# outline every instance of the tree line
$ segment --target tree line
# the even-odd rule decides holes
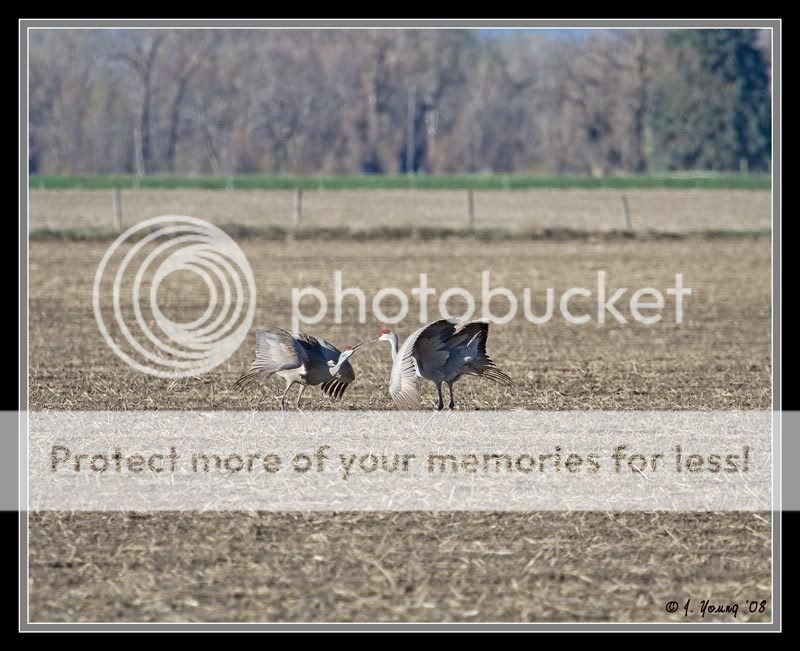
[[[680,170],[769,171],[771,122],[769,32],[764,30],[596,30],[581,36],[555,38],[533,30],[500,36],[469,30],[33,30],[30,37],[29,120],[31,172],[54,174],[107,173],[159,173],[232,175],[245,173],[352,174],[534,172],[605,175]]]

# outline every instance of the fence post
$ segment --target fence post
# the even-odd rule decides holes
[[[302,189],[296,188],[294,193],[293,212],[293,220],[294,226],[299,227],[302,221]]]
[[[113,227],[115,231],[120,232],[122,229],[122,215],[121,196],[121,192],[119,188],[114,188],[113,193]]]
[[[474,226],[475,219],[474,208],[474,198],[472,189],[467,189],[467,225],[471,227]]]
[[[631,215],[627,197],[623,194],[621,197],[622,201],[624,216],[624,222],[625,230],[629,232],[633,230]]]

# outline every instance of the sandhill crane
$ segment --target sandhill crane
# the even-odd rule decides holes
[[[451,319],[443,319],[431,323],[416,331],[399,348],[397,334],[385,328],[381,330],[378,339],[390,342],[393,361],[390,386],[390,396],[401,408],[414,409],[420,405],[416,379],[422,378],[432,381],[436,385],[438,396],[437,410],[443,410],[442,383],[447,383],[450,393],[450,409],[454,408],[453,384],[463,375],[478,375],[505,385],[512,385],[510,377],[496,367],[493,361],[486,355],[486,343],[489,325],[488,321],[476,321],[468,323],[460,323]]]
[[[333,399],[341,398],[347,388],[355,379],[353,368],[347,360],[363,343],[352,347],[348,347],[341,351],[325,340],[297,332],[290,332],[277,328],[256,331],[256,358],[248,370],[234,383],[234,388],[240,390],[258,380],[276,375],[286,380],[286,389],[279,399],[281,411],[285,408],[286,395],[295,383],[302,385],[294,407],[299,408],[301,397],[307,385],[322,385],[323,392]]]

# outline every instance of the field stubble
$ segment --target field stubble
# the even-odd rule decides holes
[[[710,598],[726,601],[770,597],[770,527],[768,514],[431,513],[143,514],[44,513],[31,515],[31,614],[34,621],[102,620],[181,621],[557,621],[576,620],[685,621],[664,611],[665,601]],[[258,292],[255,326],[289,326],[290,287],[316,285],[330,295],[333,270],[342,270],[345,284],[362,287],[369,298],[382,286],[415,287],[422,271],[435,288],[461,286],[480,297],[480,270],[490,269],[494,286],[541,288],[592,287],[598,270],[607,270],[609,286],[669,288],[678,272],[691,289],[682,326],[667,318],[654,325],[571,325],[558,318],[539,327],[518,319],[490,331],[488,352],[516,383],[509,390],[470,377],[456,385],[463,409],[768,409],[770,405],[770,251],[768,238],[732,239],[631,242],[385,242],[353,243],[245,241],[241,244],[254,270]],[[278,383],[236,394],[230,384],[252,359],[252,335],[230,360],[204,377],[172,381],[136,374],[117,358],[100,337],[91,309],[91,283],[105,243],[32,242],[30,269],[30,409],[274,409]],[[332,404],[314,388],[306,392],[306,409],[394,409],[387,395],[390,360],[385,344],[374,344],[352,358],[358,378],[338,404]],[[327,320],[306,330],[343,344],[374,336],[380,323],[356,324],[354,304],[347,302],[342,325]],[[178,291],[164,296],[176,315],[196,313],[199,300]],[[404,337],[417,325],[410,322],[397,328]],[[425,388],[424,403],[432,406],[432,390]]]
[[[653,325],[608,323],[568,324],[557,311],[551,322],[536,326],[519,316],[508,324],[491,327],[488,353],[516,382],[511,390],[471,379],[458,383],[463,408],[506,409],[764,409],[770,406],[770,292],[769,241],[766,237],[712,241],[638,242],[456,242],[282,243],[253,240],[242,243],[255,275],[257,303],[253,327],[290,327],[291,287],[317,286],[332,300],[333,271],[341,270],[344,287],[362,287],[369,301],[381,287],[399,287],[411,298],[409,316],[397,329],[402,338],[417,328],[418,302],[409,292],[419,284],[419,273],[427,273],[430,288],[462,287],[474,294],[480,310],[481,270],[490,270],[492,287],[506,286],[521,298],[523,288],[529,288],[540,312],[547,287],[555,288],[555,296],[575,285],[596,291],[597,271],[606,270],[609,289],[629,287],[619,306],[639,287],[672,288],[678,272],[693,293],[685,299],[684,324],[675,324],[671,302],[666,303],[663,320]],[[93,274],[107,244],[34,242],[31,247],[30,358],[32,408],[57,409],[274,409],[278,381],[238,394],[230,385],[253,359],[253,334],[229,360],[203,377],[167,380],[141,375],[121,362],[103,341],[91,309]],[[352,361],[358,377],[340,403],[332,404],[315,389],[309,390],[307,408],[394,409],[387,392],[391,361],[387,345],[379,342],[359,351]],[[368,324],[357,324],[357,301],[345,298],[341,325],[334,322],[332,303],[323,322],[304,329],[344,346],[375,336],[381,326],[367,304]],[[158,295],[169,315],[187,320],[202,311],[204,294],[193,295],[170,286]],[[570,303],[575,314],[597,312],[596,299],[577,297]],[[507,305],[502,297],[492,301],[492,311],[502,315]],[[431,320],[438,309],[432,300],[428,307]],[[383,307],[391,314],[391,299]]]

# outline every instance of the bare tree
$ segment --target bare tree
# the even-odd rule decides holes
[[[180,136],[184,106],[191,81],[204,59],[212,55],[219,43],[221,33],[207,30],[199,31],[190,30],[171,32],[164,45],[168,50],[166,56],[164,85],[173,89],[172,97],[168,104],[167,126],[165,140],[166,144],[164,157],[166,166],[172,172],[176,171],[176,159],[177,147]]]
[[[111,54],[112,60],[117,60],[128,65],[136,75],[140,85],[139,91],[138,154],[142,163],[144,173],[152,172],[153,162],[153,153],[151,143],[151,116],[153,97],[156,91],[155,84],[156,63],[159,49],[164,41],[167,33],[163,31],[144,31],[132,30],[127,33],[126,43],[122,43]]]
[[[749,157],[763,162],[764,137],[750,138],[751,126],[728,120],[727,143],[709,143],[695,158],[670,154],[670,147],[688,149],[693,127],[707,141],[717,137],[710,118],[703,127],[687,125],[685,137],[669,120],[670,107],[691,114],[694,106],[725,106],[718,93],[762,103],[751,110],[738,110],[738,116],[769,114],[766,93],[732,94],[733,81],[705,70],[691,46],[668,46],[664,33],[644,30],[599,30],[578,38],[554,38],[533,31],[496,39],[470,30],[59,30],[36,30],[31,39],[30,73],[31,169],[59,173],[123,171],[232,174],[241,172],[424,173],[540,171],[566,173],[612,174],[624,171],[640,173],[697,159],[707,164],[735,139],[761,148]],[[763,54],[769,41],[752,39]],[[755,67],[768,59],[752,56]],[[685,97],[676,97],[672,89],[683,89]]]

